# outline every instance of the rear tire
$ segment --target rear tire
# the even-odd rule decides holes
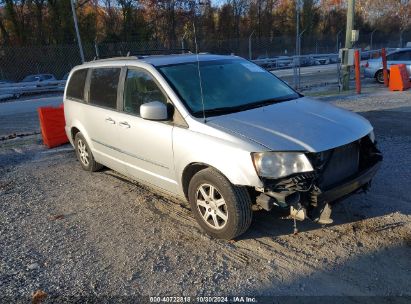
[[[75,149],[77,158],[79,161],[83,169],[87,171],[94,172],[99,170],[103,168],[103,165],[100,164],[96,162],[90,149],[89,146],[84,137],[79,131],[75,136]]]
[[[247,188],[233,185],[221,174],[217,171],[211,168],[207,168],[196,173],[191,180],[189,185],[188,194],[192,212],[198,223],[205,232],[214,238],[230,240],[237,237],[245,232],[249,227],[252,221],[251,201]]]

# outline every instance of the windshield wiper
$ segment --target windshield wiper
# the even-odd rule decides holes
[[[251,109],[265,106],[276,103],[283,102],[291,100],[298,98],[299,97],[293,96],[289,96],[285,97],[282,97],[264,100],[251,103],[237,106],[229,107],[224,107],[212,109],[207,109],[204,111],[207,117],[207,115],[226,114],[243,111]],[[193,115],[202,115],[203,111],[199,110],[194,112]]]

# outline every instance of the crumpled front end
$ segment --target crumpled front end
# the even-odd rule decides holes
[[[368,135],[354,142],[339,147],[318,153],[306,153],[315,171],[297,174],[288,177],[275,180],[267,179],[264,180],[264,190],[256,199],[257,205],[263,209],[270,210],[275,205],[285,208],[290,208],[290,212],[291,216],[301,220],[307,217],[317,222],[324,224],[331,223],[331,204],[359,191],[366,191],[370,186],[372,180],[379,168],[382,161],[382,155]]]

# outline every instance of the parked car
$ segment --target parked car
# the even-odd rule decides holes
[[[0,79],[0,85],[3,85],[15,83],[13,81],[7,80],[2,79],[1,81]]]
[[[39,82],[48,81],[52,81],[56,80],[55,76],[51,74],[35,74],[33,75],[29,75],[23,78],[24,79],[20,82]]]
[[[405,64],[407,68],[408,73],[411,78],[411,48],[402,48],[404,49],[399,49],[392,52],[387,55],[387,66],[388,70],[391,65],[401,64]],[[367,78],[375,78],[378,83],[384,83],[383,70],[382,57],[373,59],[369,59],[366,63],[364,67],[364,76]]]
[[[96,171],[106,166],[131,178],[152,186],[167,194],[189,201],[192,212],[198,223],[207,233],[216,238],[231,239],[243,234],[250,226],[254,209],[270,210],[275,206],[289,211],[291,215],[299,219],[307,217],[322,224],[330,223],[330,203],[369,187],[383,157],[376,147],[373,128],[367,120],[359,115],[301,95],[271,73],[248,61],[236,56],[198,55],[179,55],[118,58],[94,61],[75,67],[70,73],[64,94],[65,130],[83,170]]]
[[[311,66],[315,64],[315,61],[313,57],[311,56],[303,56],[301,57],[300,58],[300,62],[301,66]]]
[[[285,68],[292,67],[293,63],[293,58],[289,56],[279,56],[277,57],[276,58],[276,67],[279,68]]]
[[[252,61],[255,63],[264,68],[268,70],[276,69],[277,67],[277,60],[278,56],[267,57],[265,56],[258,56],[256,60]]]
[[[317,65],[323,65],[328,64],[330,63],[330,59],[327,57],[314,57],[314,64]]]
[[[255,63],[264,68],[268,68],[271,67],[272,63],[272,58],[268,58],[270,57],[263,55],[259,55],[254,61]]]

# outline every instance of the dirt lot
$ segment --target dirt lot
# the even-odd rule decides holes
[[[335,207],[333,212],[335,223],[325,228],[307,221],[299,223],[300,234],[292,236],[292,221],[284,220],[278,213],[257,212],[249,232],[235,242],[212,240],[200,231],[185,203],[167,199],[107,169],[93,174],[82,171],[70,146],[47,150],[42,146],[39,135],[0,141],[0,290],[2,297],[28,297],[38,288],[53,296],[78,296],[185,295],[189,296],[206,295],[292,295],[409,296],[396,298],[384,298],[388,302],[394,301],[406,303],[411,295],[411,196],[409,192],[411,184],[411,93],[393,93],[379,91],[358,97],[329,97],[322,100],[359,112],[374,123],[378,144],[384,155],[384,161],[369,193],[353,196]],[[14,121],[20,116],[12,111],[0,116],[0,120]],[[351,298],[354,303],[362,303],[358,298]],[[33,123],[33,131],[38,127]]]

